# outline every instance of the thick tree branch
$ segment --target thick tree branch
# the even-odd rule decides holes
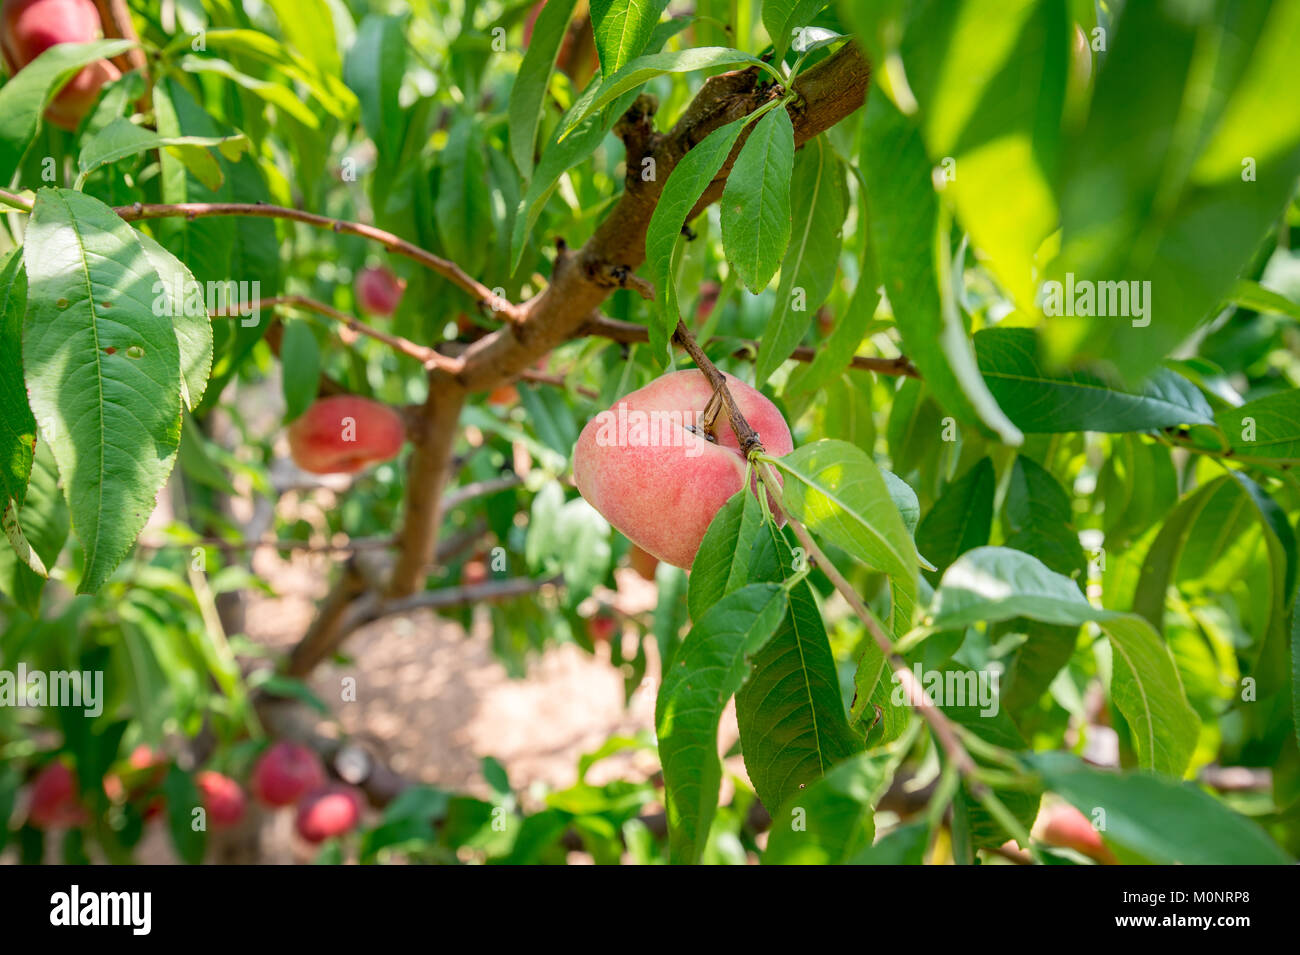
[[[656,176],[643,182],[640,161],[629,161],[624,194],[581,250],[559,256],[548,288],[521,308],[524,320],[491,333],[465,349],[466,368],[456,377],[470,391],[486,390],[517,376],[524,368],[569,338],[585,323],[615,287],[644,261],[646,231],[665,182],[685,153],[717,128],[758,108],[774,94],[754,70],[727,73],[709,79],[669,133],[655,136],[638,135],[655,160]],[[798,146],[839,122],[863,104],[871,70],[854,43],[848,45],[799,76],[793,84],[801,99],[789,107]],[[729,169],[725,167],[701,201],[700,208],[719,197]]]
[[[388,597],[403,597],[424,589],[424,580],[435,550],[442,512],[441,503],[442,492],[449,475],[454,440],[458,432],[458,421],[467,393],[450,374],[440,370],[429,372],[428,396],[416,428],[408,428],[408,436],[415,447],[409,461],[400,555],[388,588]]]

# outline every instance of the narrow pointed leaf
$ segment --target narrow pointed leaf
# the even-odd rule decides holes
[[[657,700],[655,721],[664,780],[671,857],[674,862],[696,863],[702,854],[717,807],[722,770],[717,741],[718,725],[727,702],[740,688],[749,674],[753,657],[766,645],[789,606],[785,592],[778,584],[752,584],[727,596],[699,620],[678,650],[663,680]]]

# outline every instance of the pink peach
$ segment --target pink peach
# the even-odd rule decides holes
[[[716,444],[696,429],[713,392],[702,372],[691,370],[669,373],[619,400],[611,409],[596,416],[583,428],[573,455],[574,478],[581,495],[615,527],[648,553],[673,565],[689,569],[711,520],[730,497],[743,487],[746,469],[736,438],[723,413],[716,424]],[[759,392],[728,374],[727,383],[737,405],[770,454],[780,456],[794,450],[789,429],[778,409]]]

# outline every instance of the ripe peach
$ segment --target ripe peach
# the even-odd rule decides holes
[[[695,430],[713,392],[702,372],[691,370],[669,373],[619,400],[611,409],[596,416],[583,428],[573,455],[574,478],[581,495],[615,527],[650,554],[673,565],[689,569],[708,526],[725,501],[743,487],[746,468],[737,440],[722,412],[716,424],[716,444]],[[740,410],[760,436],[768,452],[779,457],[794,450],[789,429],[778,409],[759,392],[728,374],[726,383]]]
[[[487,399],[487,404],[494,407],[510,407],[517,403],[519,398],[517,388],[511,384],[506,384],[498,387],[491,392]]]
[[[215,829],[236,825],[242,818],[246,808],[246,798],[242,789],[236,781],[221,773],[209,770],[205,770],[196,775],[196,784],[202,795],[204,808]]]
[[[0,12],[0,52],[11,75],[27,65],[52,46],[63,43],[92,41],[99,36],[102,26],[93,0],[5,0]],[[80,121],[92,108],[102,87],[122,74],[110,61],[100,60],[86,66],[73,76],[48,106],[46,116],[52,123],[68,130],[75,130]]]
[[[462,567],[461,574],[461,583],[465,586],[478,586],[486,583],[490,576],[488,566],[485,561],[478,559],[467,561]]]
[[[319,843],[329,838],[341,835],[355,828],[359,823],[363,808],[362,798],[355,788],[341,784],[336,784],[313,791],[303,798],[297,807],[296,830],[303,839],[312,843]]]
[[[303,795],[324,785],[325,781],[324,769],[317,755],[306,746],[288,741],[282,741],[275,744],[260,757],[254,768],[250,783],[254,796],[265,805],[274,807],[285,806],[298,801]]]
[[[61,762],[56,761],[46,766],[38,773],[31,786],[28,821],[31,826],[40,829],[71,827],[83,825],[87,822],[87,815],[78,798],[78,781],[75,773]]]
[[[618,624],[614,616],[606,612],[599,612],[587,620],[587,632],[593,642],[609,642],[618,630]]]
[[[293,459],[300,468],[311,473],[354,473],[374,463],[391,459],[399,453],[405,437],[405,429],[400,415],[390,407],[358,396],[337,395],[318,400],[290,425],[288,436]]]
[[[722,287],[715,281],[709,280],[701,283],[699,296],[697,301],[696,316],[702,322],[710,316],[715,307]]]
[[[369,313],[380,316],[391,316],[396,310],[404,293],[405,283],[386,267],[365,267],[359,274],[357,280],[357,296],[361,309]]]

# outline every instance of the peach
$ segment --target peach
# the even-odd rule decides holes
[[[405,436],[404,424],[399,414],[388,406],[365,398],[349,395],[336,395],[316,401],[290,425],[288,434],[292,458],[299,467],[311,473],[354,473],[372,464],[393,458],[400,452]]]
[[[512,406],[518,403],[519,397],[516,386],[507,383],[496,388],[488,395],[487,404],[494,407],[503,408]]]
[[[595,642],[609,642],[617,631],[618,627],[617,621],[613,615],[602,611],[589,618],[587,622],[587,629],[589,637]]]
[[[1111,851],[1103,842],[1100,834],[1085,815],[1076,808],[1067,804],[1044,806],[1039,816],[1036,827],[1038,839],[1049,845],[1073,849],[1097,861],[1107,864],[1116,864],[1117,860]]]
[[[316,753],[304,745],[289,741],[282,741],[275,744],[260,757],[254,768],[250,784],[253,793],[263,804],[273,807],[285,806],[296,802],[307,793],[325,785],[325,771]]]
[[[198,773],[195,781],[203,799],[203,804],[214,828],[222,828],[235,825],[242,819],[246,808],[246,800],[243,790],[235,780],[221,773],[209,770]]]
[[[42,829],[83,826],[87,821],[87,815],[78,798],[78,781],[75,773],[61,762],[56,761],[43,768],[34,779],[31,787],[28,820],[32,827]]]
[[[381,316],[391,316],[396,310],[404,293],[405,283],[386,267],[365,267],[359,274],[357,280],[357,296],[361,309],[371,314]]]
[[[473,587],[479,586],[487,582],[490,576],[488,566],[484,560],[476,558],[467,562],[462,566],[461,575],[461,585]]]
[[[717,282],[709,280],[700,284],[700,293],[697,301],[696,316],[702,323],[712,314],[720,294],[721,287]]]
[[[619,400],[611,409],[596,416],[582,430],[572,457],[575,482],[582,496],[616,528],[651,555],[674,566],[689,569],[712,518],[745,483],[746,464],[724,412],[717,418],[715,444],[696,429],[713,392],[703,373],[691,370],[669,373]],[[779,410],[757,390],[727,374],[727,385],[739,408],[770,454],[781,457],[794,449],[789,429]]]
[[[26,66],[49,48],[61,43],[91,42],[101,34],[101,23],[93,0],[5,0],[0,12],[0,51],[11,75]],[[70,131],[74,130],[95,103],[103,86],[121,76],[120,71],[108,60],[100,60],[86,66],[73,76],[48,106],[46,116],[52,123]]]
[[[319,843],[329,838],[341,835],[355,828],[360,821],[363,808],[363,802],[359,793],[353,787],[341,784],[336,784],[313,791],[302,799],[298,806],[295,829],[303,839],[312,843]]]

